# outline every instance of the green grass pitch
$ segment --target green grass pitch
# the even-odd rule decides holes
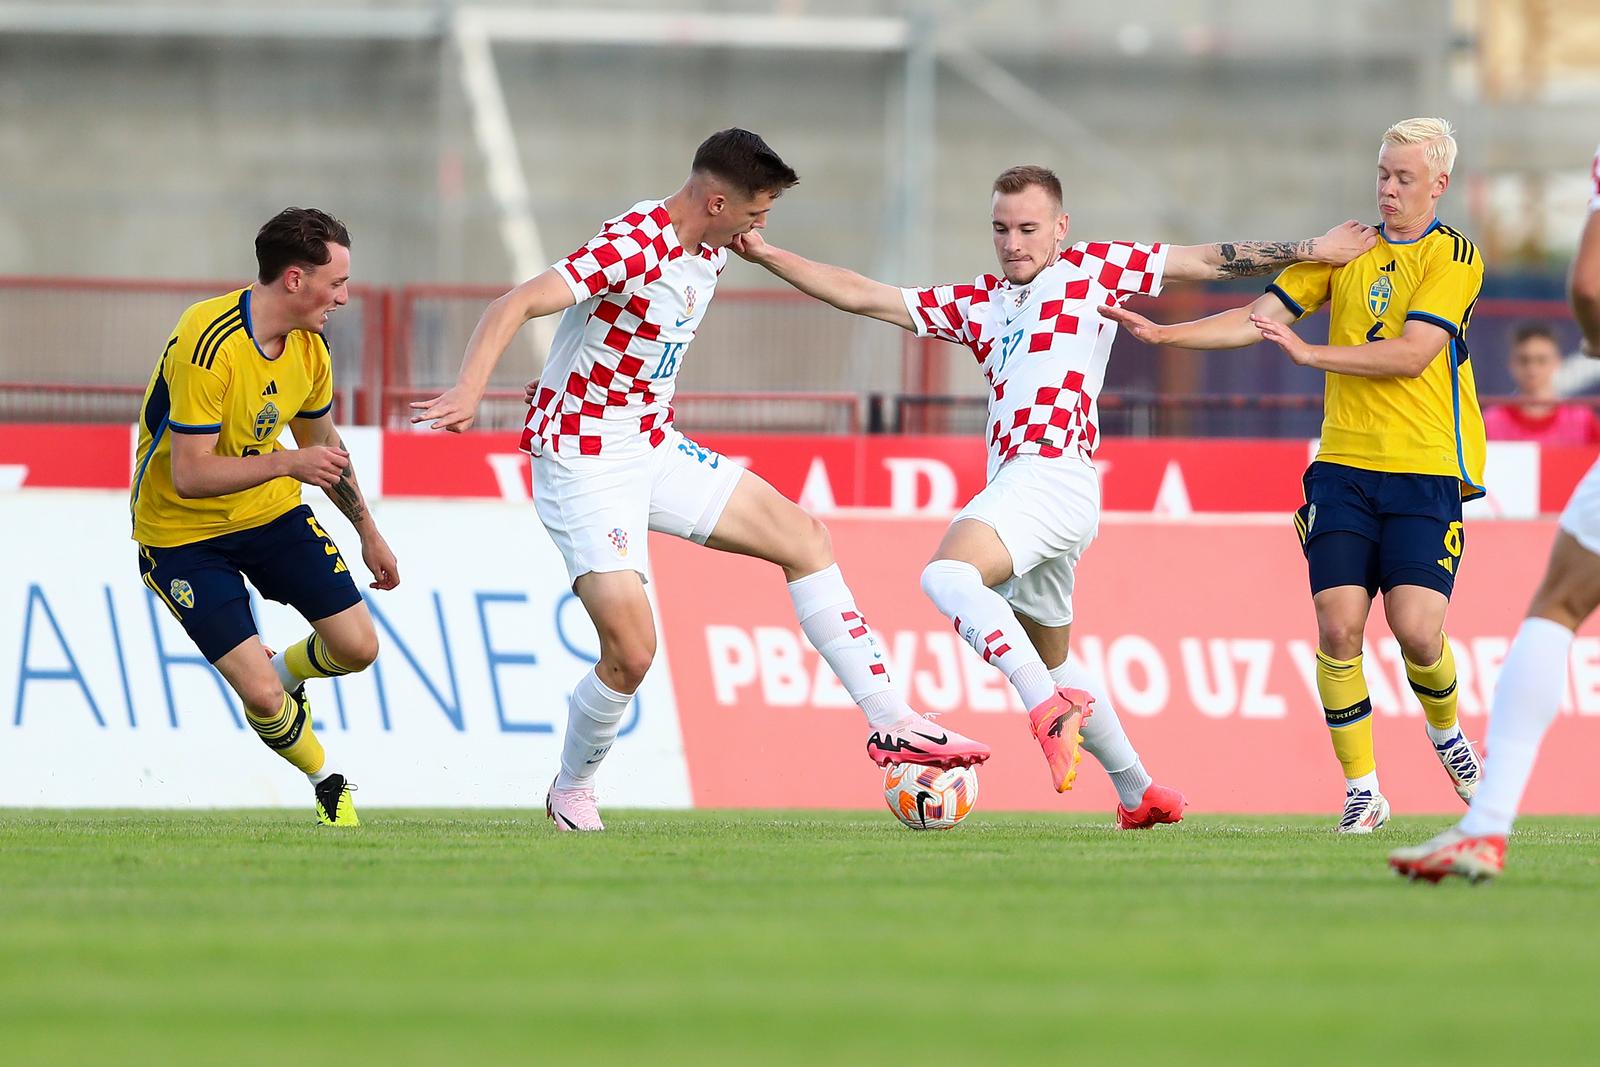
[[[305,812],[0,812],[0,1063],[90,1064],[907,1063],[1142,1064],[1595,1063],[1600,1024],[1600,819],[1529,819],[1513,845],[1508,875],[1490,887],[1406,885],[1383,867],[1386,850],[1436,831],[1445,820],[1398,818],[1372,838],[1337,838],[1325,818],[1194,816],[1178,827],[1118,835],[1099,817],[977,814],[953,833],[904,831],[885,813],[610,812],[606,835],[554,834],[536,811],[370,811],[359,831],[320,830]]]

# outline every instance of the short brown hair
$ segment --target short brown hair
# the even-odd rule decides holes
[[[740,128],[730,128],[713,133],[697,149],[692,166],[692,171],[711,174],[729,183],[748,196],[770,191],[775,196],[798,183],[800,177],[758,135]]]
[[[1548,324],[1538,321],[1528,321],[1519,324],[1515,329],[1512,336],[1513,346],[1518,346],[1530,340],[1542,338],[1548,341],[1557,348],[1559,353],[1560,344],[1553,330]]]
[[[255,239],[255,248],[258,265],[258,278],[264,284],[276,281],[291,266],[323,266],[331,261],[328,244],[337,244],[349,249],[352,239],[344,224],[326,212],[313,208],[289,207],[278,213],[261,227]]]
[[[1031,186],[1038,186],[1054,197],[1058,205],[1063,202],[1063,192],[1060,180],[1054,172],[1046,167],[1035,165],[1023,165],[1008,168],[996,178],[992,188],[995,193],[1006,194],[1018,193]]]

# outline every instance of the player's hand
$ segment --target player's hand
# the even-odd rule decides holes
[[[760,264],[765,257],[769,247],[758,231],[751,230],[734,236],[729,246],[736,254],[747,261]]]
[[[540,379],[535,378],[526,383],[524,390],[525,402],[531,407],[536,399]]]
[[[1288,326],[1266,317],[1252,315],[1249,320],[1259,331],[1264,339],[1278,345],[1296,365],[1307,366],[1314,366],[1314,352],[1311,346],[1306,343]]]
[[[469,429],[475,420],[477,407],[481,396],[458,384],[432,400],[414,401],[409,406],[414,410],[410,420],[412,424],[431,422],[430,429],[442,429],[458,433]]]
[[[289,475],[302,483],[313,485],[326,490],[336,485],[351,462],[349,453],[341,448],[322,445],[314,445],[308,447],[285,452]]]
[[[1356,220],[1349,220],[1336,226],[1312,241],[1312,261],[1339,266],[1344,265],[1373,247],[1377,239],[1377,229]]]
[[[389,590],[395,588],[400,582],[396,557],[382,536],[375,532],[362,539],[362,556],[364,564],[375,579],[369,587],[376,590]]]
[[[1102,315],[1119,324],[1138,340],[1147,344],[1159,345],[1165,343],[1167,328],[1119,305],[1111,304],[1100,309]]]

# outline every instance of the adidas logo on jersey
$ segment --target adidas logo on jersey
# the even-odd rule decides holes
[[[276,395],[278,391],[275,380],[269,380],[267,387],[262,391],[261,396],[267,396]]]
[[[1392,259],[1388,264],[1379,269],[1383,272],[1394,272],[1397,268],[1397,261]]]

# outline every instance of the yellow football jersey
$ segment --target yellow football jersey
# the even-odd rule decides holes
[[[1329,343],[1343,347],[1399,337],[1407,320],[1421,320],[1443,328],[1451,337],[1419,378],[1376,378],[1327,373],[1325,387],[1325,408],[1318,460],[1382,472],[1446,475],[1459,478],[1464,500],[1482,496],[1485,432],[1465,337],[1483,279],[1483,260],[1474,244],[1458,231],[1435,220],[1420,238],[1407,242],[1389,241],[1381,232],[1375,247],[1341,268],[1303,262],[1285,269],[1269,288],[1300,318],[1331,302]]]
[[[134,540],[151,547],[173,547],[263,525],[300,504],[302,483],[286,476],[240,492],[216,497],[183,499],[174,490],[171,467],[171,433],[218,434],[215,455],[235,457],[262,454],[282,449],[278,440],[289,419],[318,417],[332,408],[332,361],[324,338],[309,331],[291,331],[280,356],[268,359],[254,340],[250,312],[251,288],[193,304],[180,319],[152,375],[142,402],[131,500]]]

